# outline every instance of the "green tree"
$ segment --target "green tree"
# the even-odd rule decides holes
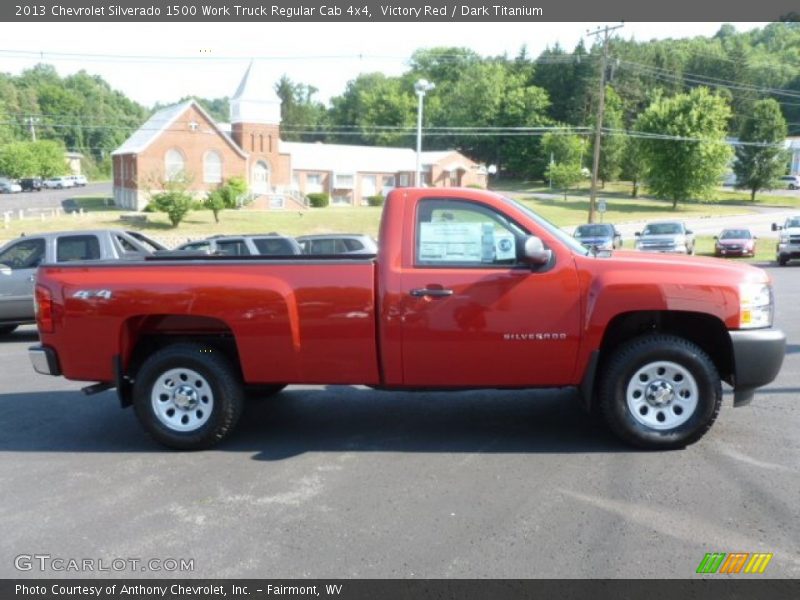
[[[243,203],[247,190],[247,185],[245,180],[241,177],[232,177],[226,182],[215,189],[208,192],[203,202],[203,206],[212,212],[216,223],[219,223],[219,213],[225,209],[237,208]]]
[[[731,112],[726,100],[701,87],[693,89],[690,93],[655,101],[637,120],[637,131],[647,135],[640,140],[641,153],[647,168],[649,189],[658,197],[672,200],[674,209],[680,199],[706,198],[722,178],[732,153],[725,140],[728,122]]]
[[[545,174],[552,182],[555,187],[563,190],[564,196],[566,202],[568,190],[580,182],[583,177],[582,169],[579,164],[557,163],[551,163],[547,168]]]
[[[161,191],[155,192],[151,192],[151,198],[148,206],[157,211],[166,213],[169,220],[173,227],[177,227],[191,210],[195,208],[196,202],[192,194],[189,192],[190,182],[185,176],[179,176],[167,181],[161,182]]]
[[[47,178],[60,175],[67,173],[68,168],[65,156],[65,149],[62,142],[54,140],[41,140],[39,141],[30,143],[31,151],[36,162],[36,169],[34,173],[43,178]]]
[[[579,169],[582,165],[585,148],[585,142],[579,135],[563,133],[564,134],[548,133],[542,137],[542,147],[548,158],[552,157],[552,162],[559,164],[563,164],[576,165]]]
[[[30,142],[13,142],[0,147],[0,175],[14,179],[16,179],[36,174],[38,164],[32,150]]]
[[[20,178],[28,176],[39,176],[45,178],[61,175],[67,172],[67,166],[64,147],[60,142],[49,140],[43,140],[35,142],[24,141],[14,142],[0,147],[0,173],[10,178]]]
[[[750,190],[751,201],[755,201],[756,191],[764,189],[771,189],[777,187],[779,178],[785,174],[789,158],[782,145],[787,133],[787,126],[777,102],[771,99],[765,99],[755,103],[752,114],[744,121],[739,138],[745,145],[738,146],[735,151],[736,157],[733,169],[737,179],[736,188]]]
[[[639,185],[646,175],[646,167],[639,144],[640,140],[634,137],[626,137],[621,162],[621,178],[632,183],[631,196],[637,198],[639,194]]]
[[[294,82],[284,74],[274,88],[281,101],[281,116],[282,138],[288,140],[322,141],[325,134],[321,131],[326,128],[327,115],[325,107],[322,103],[315,100],[314,96],[318,90],[313,86]],[[320,131],[316,134],[300,133],[296,130]]]

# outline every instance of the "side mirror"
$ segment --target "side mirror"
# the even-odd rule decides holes
[[[634,235],[637,237],[641,236],[642,235],[641,232],[636,231]]]
[[[712,239],[717,240],[720,238],[718,236],[713,236],[715,237]]]
[[[552,255],[552,251],[545,248],[541,239],[535,236],[529,236],[525,239],[524,246],[524,252],[523,254],[525,262],[532,265],[540,266],[549,262]]]
[[[771,227],[771,231],[777,231],[783,228],[776,223],[772,223]]]
[[[687,229],[685,233],[687,235],[693,235],[693,231]]]
[[[758,238],[757,236],[753,236],[752,238],[753,240],[757,240]]]

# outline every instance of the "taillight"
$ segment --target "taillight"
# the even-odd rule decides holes
[[[42,285],[36,285],[35,290],[35,307],[37,324],[38,328],[41,333],[53,333],[54,329],[53,310],[52,294],[49,289]]]

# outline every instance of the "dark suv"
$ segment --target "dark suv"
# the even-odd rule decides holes
[[[23,192],[28,191],[41,191],[43,184],[41,178],[24,178],[19,182]]]

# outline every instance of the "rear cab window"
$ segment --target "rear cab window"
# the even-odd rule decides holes
[[[101,253],[99,239],[94,235],[74,235],[58,237],[56,241],[56,261],[59,262],[100,259]]]

